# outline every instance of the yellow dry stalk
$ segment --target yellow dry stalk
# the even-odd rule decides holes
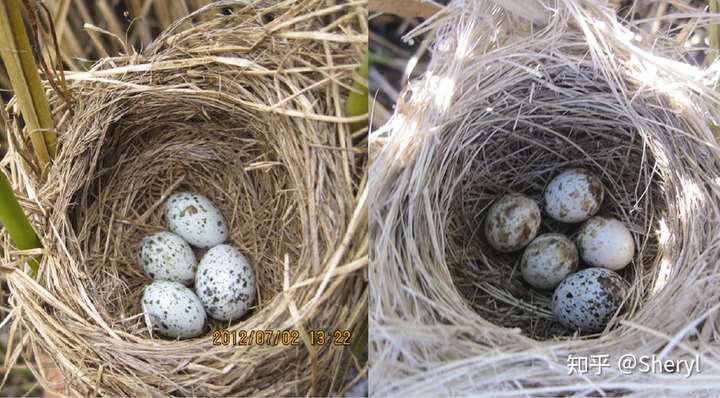
[[[0,53],[11,81],[12,87],[28,131],[33,148],[39,164],[43,169],[51,162],[57,152],[57,139],[51,114],[46,96],[40,78],[24,23],[20,6],[17,0],[5,0],[0,3]]]
[[[718,49],[720,49],[720,26],[717,24],[710,24],[708,27],[708,33],[710,44],[710,48],[707,55],[708,59],[708,64],[713,62],[717,57],[718,53]],[[711,14],[717,14],[719,9],[718,0],[709,0],[709,9]]]

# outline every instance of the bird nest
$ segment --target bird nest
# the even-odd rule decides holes
[[[44,387],[71,395],[143,396],[148,395],[253,395],[282,396],[320,395],[342,390],[352,359],[350,345],[360,340],[367,315],[366,172],[366,138],[351,132],[350,121],[342,112],[364,50],[362,19],[367,18],[363,4],[310,0],[293,2],[217,1],[175,23],[142,53],[102,60],[87,72],[66,74],[67,94],[51,93],[50,102],[56,119],[60,149],[52,166],[44,174],[22,154],[29,153],[16,116],[13,120],[12,148],[4,162],[45,249],[36,280],[3,235],[3,244],[15,332],[24,333],[23,346],[16,351],[38,360],[48,355],[63,377],[63,385],[52,385],[45,377],[48,368],[32,366]],[[229,220],[230,242],[246,254],[254,271],[258,291],[254,306],[242,319],[232,322],[210,321],[205,336],[176,342],[150,334],[139,303],[145,285],[152,281],[137,264],[138,246],[144,235],[166,229],[161,210],[164,200],[177,190],[190,190],[208,196]],[[317,338],[318,330],[328,333],[326,342]]]
[[[718,119],[718,96],[708,85],[716,76],[662,56],[678,59],[683,55],[663,36],[651,41],[657,53],[646,51],[631,33],[617,22],[611,10],[589,3],[515,2],[482,1],[472,5],[457,1],[417,30],[434,33],[433,57],[425,77],[408,85],[391,121],[373,136],[370,144],[379,148],[371,166],[371,281],[371,388],[377,396],[439,396],[443,395],[540,396],[613,394],[647,396],[707,391],[720,386],[720,370],[714,364],[718,361],[717,312],[720,291],[711,287],[718,281],[719,231],[714,220],[720,217],[720,151],[709,123]],[[620,311],[614,315],[603,332],[583,335],[564,328],[552,318],[551,293],[533,289],[521,279],[519,255],[494,251],[484,238],[483,221],[492,202],[505,193],[522,193],[541,203],[543,190],[552,177],[573,166],[590,170],[602,180],[606,194],[599,214],[616,217],[628,226],[637,248],[633,262],[620,273],[632,285]],[[649,371],[640,365],[642,358],[661,361],[696,361],[701,372],[686,378],[687,369]],[[544,215],[540,232],[561,232],[572,236],[578,227],[559,224]],[[585,372],[571,366],[583,360],[608,364]],[[630,355],[637,361],[634,368],[621,358]]]

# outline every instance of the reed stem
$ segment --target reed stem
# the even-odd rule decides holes
[[[23,210],[15,196],[11,186],[7,178],[4,173],[0,170],[0,224],[2,224],[17,248],[21,250],[28,250],[41,247],[41,244],[36,234],[24,213]],[[39,257],[35,257],[28,261],[33,275],[36,275],[39,267]]]
[[[22,115],[26,125],[35,154],[42,169],[51,162],[57,152],[57,140],[52,117],[45,92],[42,85],[28,36],[26,32],[21,10],[18,0],[3,0],[0,4],[0,55],[6,67]]]
[[[57,153],[57,138],[49,105],[40,77],[29,38],[26,31],[21,8],[18,0],[3,0],[0,4],[0,56],[5,66],[38,163],[43,173]],[[0,170],[0,222],[17,248],[21,250],[28,250],[42,247],[41,243],[19,203],[5,174]],[[37,275],[40,257],[36,256],[28,261],[33,276]]]
[[[710,24],[708,27],[708,36],[710,43],[710,47],[707,52],[707,58],[706,64],[709,65],[716,60],[720,46],[720,26],[717,24]],[[711,121],[710,123],[710,127],[713,132],[717,142],[720,143],[720,127]],[[709,0],[709,9],[712,14],[718,13],[718,0]],[[716,90],[719,88],[715,86]]]
[[[362,64],[358,70],[358,77],[355,82],[352,90],[348,97],[346,104],[346,114],[348,117],[364,115],[368,113],[369,109],[368,100],[368,68],[369,70],[368,56],[366,55]],[[353,131],[357,131],[367,127],[369,123],[365,120],[351,124]]]
[[[360,333],[358,336],[354,336],[354,340],[352,344],[352,351],[354,355],[360,363],[367,363],[368,359],[367,351],[368,349],[368,319],[366,318],[358,329]]]
[[[714,62],[717,57],[720,46],[720,26],[717,24],[710,24],[708,27],[708,33],[710,44],[710,48],[708,52],[708,60],[707,64]],[[718,0],[709,0],[709,8],[710,12],[714,14],[718,13]]]

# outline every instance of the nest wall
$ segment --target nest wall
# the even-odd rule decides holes
[[[330,344],[312,345],[306,336],[309,330],[349,330],[360,336],[367,311],[365,270],[367,259],[365,200],[366,158],[362,136],[353,136],[342,110],[363,53],[359,20],[365,17],[364,5],[310,0],[284,3],[231,1],[217,2],[175,23],[142,53],[103,60],[88,72],[67,74],[68,93],[50,95],[57,122],[61,148],[53,165],[43,177],[21,153],[28,153],[17,123],[8,165],[45,248],[37,282],[15,267],[8,275],[17,327],[27,333],[25,356],[49,356],[65,378],[64,393],[71,395],[316,395],[341,390],[351,360],[349,347]],[[189,340],[173,341],[150,335],[140,305],[143,287],[151,281],[137,265],[137,245],[146,234],[166,229],[162,214],[164,198],[184,188],[209,196],[227,218],[231,233],[228,241],[247,255],[257,278],[258,296],[250,313],[233,323],[210,322],[205,336]],[[295,344],[215,345],[212,330],[224,328],[234,332],[257,330],[298,330]],[[48,389],[44,368],[33,369]]]
[[[371,328],[371,393],[381,396],[440,395],[544,396],[602,394],[653,396],[690,392],[705,394],[720,388],[720,372],[716,367],[718,294],[707,289],[718,279],[717,227],[710,220],[717,219],[720,175],[719,149],[707,122],[717,117],[718,95],[699,81],[716,76],[662,57],[683,58],[664,37],[657,38],[656,54],[647,51],[617,22],[611,10],[592,2],[539,1],[535,2],[485,1],[472,4],[456,1],[414,33],[429,31],[435,35],[430,70],[421,80],[409,83],[390,123],[372,138],[382,144],[371,166]],[[601,333],[583,336],[563,328],[552,319],[550,294],[529,288],[519,274],[519,256],[497,253],[486,243],[482,230],[486,209],[502,194],[518,191],[539,200],[549,179],[569,167],[584,167],[601,177],[607,195],[600,213],[617,217],[629,226],[637,248],[634,260],[621,274],[633,285],[622,309]],[[699,358],[702,374],[682,379],[679,374],[622,369],[616,362],[625,354],[677,360]],[[610,366],[599,373],[569,373],[568,356],[587,357],[606,354]],[[559,231],[572,235],[575,229],[543,218],[541,232]]]

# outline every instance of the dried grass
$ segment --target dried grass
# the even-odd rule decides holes
[[[716,287],[720,277],[720,149],[709,126],[719,121],[720,98],[715,91],[719,62],[704,71],[676,61],[686,54],[662,35],[641,43],[616,21],[613,11],[591,1],[542,0],[533,2],[507,1],[454,2],[411,34],[430,31],[434,36],[429,72],[406,88],[390,122],[371,136],[372,162],[370,174],[371,303],[370,312],[370,390],[375,396],[443,396],[448,395],[519,396],[713,396],[720,390],[720,291]],[[485,211],[496,197],[511,190],[539,198],[548,179],[570,166],[588,167],[602,177],[607,193],[602,212],[622,219],[630,228],[638,249],[633,263],[622,272],[633,288],[623,307],[602,333],[579,336],[552,321],[549,293],[536,292],[521,281],[517,256],[503,255],[489,249],[481,232]],[[622,374],[617,362],[622,354],[657,355],[663,359],[699,359],[701,372],[685,379],[682,373],[663,372]],[[599,373],[569,374],[569,354],[586,357],[607,354],[610,366]],[[545,219],[542,230],[572,230]],[[704,14],[702,23],[718,19]]]
[[[12,333],[24,334],[23,345],[8,349],[7,364],[21,354],[37,363],[48,354],[63,374],[65,385],[59,392],[72,396],[245,395],[282,396],[320,395],[341,389],[350,355],[347,346],[310,346],[306,331],[349,329],[360,335],[367,311],[366,153],[362,139],[351,136],[349,125],[355,119],[344,117],[339,106],[347,96],[365,47],[355,39],[366,32],[360,20],[367,17],[364,0],[335,5],[332,1],[300,0],[285,2],[220,1],[210,5],[175,23],[142,53],[102,60],[87,72],[68,73],[66,77],[74,102],[69,109],[55,93],[51,97],[61,148],[46,180],[40,178],[36,165],[21,156],[27,148],[14,121],[11,149],[3,161],[45,246],[39,280],[33,280],[20,268],[18,257],[34,253],[14,251],[4,235],[2,239],[3,267],[11,291]],[[304,334],[298,346],[214,346],[212,335],[177,342],[149,336],[138,302],[144,285],[151,281],[136,267],[136,246],[145,234],[164,229],[161,206],[165,197],[177,189],[191,189],[211,197],[231,223],[231,242],[248,255],[257,275],[259,294],[251,314],[229,325],[213,321],[211,328],[227,327],[231,330],[299,329]],[[46,389],[58,390],[47,382],[43,368],[31,368]]]

